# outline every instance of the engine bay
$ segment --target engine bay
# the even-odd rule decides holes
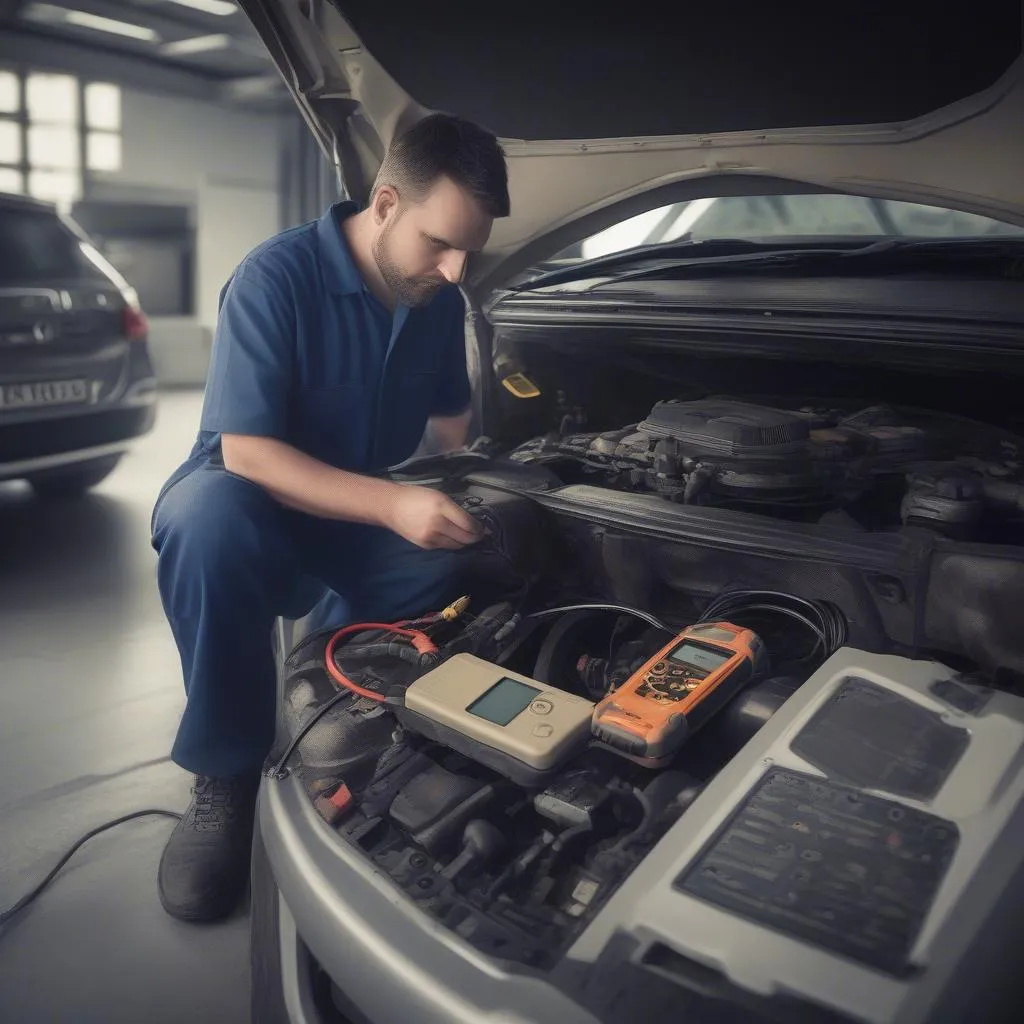
[[[429,916],[483,954],[530,969],[553,971],[669,834],[685,827],[688,812],[725,772],[760,778],[766,765],[759,738],[782,710],[800,705],[826,676],[840,689],[839,660],[873,657],[847,647],[846,618],[838,607],[780,592],[733,590],[708,603],[701,620],[718,632],[726,616],[765,637],[765,654],[678,748],[656,761],[602,741],[603,732],[543,771],[516,771],[486,743],[464,737],[458,743],[411,711],[410,692],[439,667],[469,656],[534,684],[539,705],[563,692],[596,706],[615,699],[645,671],[654,672],[657,701],[676,685],[664,644],[676,631],[641,610],[598,601],[558,608],[515,595],[476,611],[460,602],[428,621],[435,653],[394,658],[394,636],[354,627],[311,634],[295,648],[284,667],[284,721],[291,744],[278,764],[278,772],[294,754],[297,773],[324,822]],[[887,675],[868,676],[872,686],[851,690],[846,711],[787,746],[787,756],[822,769],[840,788],[827,797],[846,800],[846,792],[892,792],[898,804],[857,804],[896,823],[917,802],[932,800],[953,773],[962,785],[979,761],[963,758],[969,733],[988,707],[1024,720],[1024,699],[996,691],[984,672],[962,673],[932,660],[881,657]],[[907,894],[879,902],[867,887],[855,894],[865,904],[857,913],[828,889],[804,885],[806,908],[792,934],[877,966],[897,947],[902,969],[953,855],[946,818],[927,818],[936,841],[922,841],[916,817],[906,835],[916,857],[943,859],[924,893],[911,865],[895,860],[890,871],[906,870]],[[759,891],[757,840],[740,862],[728,851],[717,851],[698,895],[746,915],[742,891]],[[831,811],[820,809],[822,835],[792,849],[776,864],[790,870],[826,849]],[[775,782],[811,814],[802,786],[826,793],[802,777],[785,775]],[[937,711],[928,715],[906,699],[905,679],[918,679]],[[824,920],[853,921],[865,934],[844,945],[842,927],[821,928]],[[856,847],[869,827],[883,857],[887,835],[866,821],[849,840]],[[771,901],[791,899],[788,888],[759,910],[769,927],[778,927]],[[953,729],[939,724],[951,713],[968,723]],[[540,730],[550,709],[531,707]],[[687,670],[689,685],[705,673]],[[904,911],[913,889],[914,914]],[[854,856],[836,847],[829,856]],[[351,693],[338,679],[358,684]]]
[[[861,530],[880,531],[905,525],[923,527],[953,538],[1018,543],[1024,538],[1024,455],[1019,437],[997,428],[949,415],[883,405],[857,409],[813,407],[775,408],[724,398],[658,401],[643,420],[616,430],[590,433],[577,429],[586,412],[564,416],[559,429],[517,445],[506,456],[517,464],[548,467],[565,484],[588,482],[619,491],[653,493],[673,503],[740,509],[797,521],[842,523]]]
[[[777,986],[862,1020],[891,1020],[897,987],[873,991],[871,1011],[837,1004],[822,985],[820,953],[900,979],[918,976],[951,904],[946,880],[957,858],[998,844],[1024,784],[1005,725],[1024,742],[1024,647],[1015,612],[1024,600],[1024,442],[1003,423],[985,423],[961,413],[879,400],[710,397],[650,398],[658,384],[645,366],[642,384],[597,365],[577,391],[594,398],[593,412],[569,390],[550,393],[539,406],[512,398],[507,430],[460,456],[403,468],[397,478],[443,489],[482,524],[486,540],[464,554],[460,590],[472,603],[429,627],[437,651],[425,660],[368,656],[396,639],[369,632],[333,649],[331,630],[306,636],[285,661],[279,771],[294,755],[294,769],[325,824],[435,922],[494,960],[561,979],[580,949],[596,963],[568,971],[581,999],[603,1009],[622,996],[609,978],[630,976],[674,1017],[678,988],[660,992],[653,977],[609,952],[639,905],[652,918],[682,899],[677,916],[664,920],[652,956],[682,975],[702,974],[721,948],[678,922],[696,920],[754,965],[777,961]],[[691,686],[660,654],[668,638],[712,620],[751,630],[767,654],[669,754],[655,759],[599,730],[552,768],[524,770],[482,743],[423,719],[407,696],[433,670],[468,655],[536,688],[537,704],[561,692],[599,709],[659,663],[654,698]],[[958,879],[973,887],[978,864],[960,861]],[[987,763],[981,749],[989,741],[1009,744]],[[339,673],[367,690],[344,692]],[[708,907],[728,917],[730,938]],[[750,923],[765,931],[751,948]],[[793,821],[771,817],[784,804]]]
[[[424,910],[484,953],[533,967],[549,968],[583,927],[714,777],[800,685],[802,674],[769,674],[744,687],[669,763],[651,768],[601,744],[590,744],[550,770],[527,778],[488,765],[487,751],[456,750],[411,721],[395,692],[404,692],[422,670],[364,657],[362,644],[334,655],[353,679],[388,690],[388,705],[353,694],[334,704],[298,742],[299,772],[321,815]],[[586,608],[535,620],[529,629],[507,629],[517,616],[511,604],[498,604],[483,611],[462,628],[445,627],[440,647],[444,660],[467,652],[536,681],[593,701],[613,691],[640,668],[665,643],[665,632],[628,613]],[[329,635],[320,632],[301,642],[286,663],[284,715],[293,736],[339,692],[327,670]]]

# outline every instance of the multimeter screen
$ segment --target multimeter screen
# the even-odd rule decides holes
[[[500,726],[506,726],[518,715],[528,707],[536,695],[542,691],[511,678],[505,677],[500,680],[474,701],[466,710],[471,714]]]
[[[707,671],[712,671],[733,657],[732,653],[722,653],[714,651],[688,643],[684,643],[670,654],[671,659]]]

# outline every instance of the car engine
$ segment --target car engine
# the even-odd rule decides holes
[[[943,921],[940,946],[967,941],[952,924],[947,878],[958,877],[967,889],[998,881],[977,868],[983,851],[1006,850],[1006,821],[1024,807],[1019,751],[1024,743],[1024,650],[1016,611],[1024,597],[1024,555],[1017,545],[976,542],[1014,536],[1020,522],[1021,467],[1015,438],[965,420],[881,407],[854,412],[782,410],[720,400],[661,403],[629,430],[542,438],[512,450],[426,464],[409,478],[446,490],[482,526],[485,539],[461,555],[469,607],[434,614],[430,628],[437,654],[395,657],[394,637],[368,628],[334,649],[335,629],[309,634],[288,655],[282,671],[282,725],[268,775],[296,779],[345,852],[364,860],[430,919],[488,957],[565,982],[580,1000],[597,1007],[644,992],[661,1007],[651,1019],[674,1019],[678,988],[617,960],[610,971],[599,965],[621,947],[609,936],[673,908],[653,956],[688,977],[718,956],[714,928],[743,970],[771,962],[776,985],[819,1004],[834,998],[821,983],[820,956],[855,982],[860,968],[928,980],[913,942],[931,913]],[[550,770],[523,776],[471,743],[454,743],[409,712],[404,694],[430,667],[465,654],[598,706],[652,664],[667,638],[696,623],[724,621],[752,630],[764,642],[768,663],[718,707],[673,756],[655,764],[594,738]],[[855,1020],[888,1021],[891,991],[882,986]],[[367,692],[346,692],[330,663]],[[597,965],[566,968],[579,948]],[[755,946],[743,940],[752,924],[764,931]],[[631,990],[609,991],[614,976]],[[715,985],[745,999],[716,975]],[[791,821],[771,817],[784,804]]]
[[[1020,864],[1012,822],[1024,812],[1024,776],[1018,755],[1024,740],[1024,699],[932,661],[871,654],[841,645],[841,633],[799,658],[775,657],[687,740],[669,763],[654,767],[595,741],[534,780],[517,780],[466,745],[461,751],[416,727],[404,712],[402,693],[418,675],[408,658],[388,664],[366,654],[383,646],[372,630],[335,655],[329,630],[302,640],[284,665],[284,720],[291,743],[269,775],[283,780],[288,759],[328,830],[428,917],[475,950],[517,970],[541,975],[604,1020],[633,1021],[638,1000],[650,1020],[676,1020],[681,990],[708,1012],[697,1019],[888,1022],[900,1000],[934,998],[930,967],[984,940],[980,921],[966,930],[954,912],[1010,885],[1005,871],[981,871],[982,863]],[[665,644],[665,632],[625,609],[590,607],[525,619],[504,602],[443,626],[437,637],[442,659],[460,651],[484,656],[503,672],[522,671],[538,683],[594,699],[613,694]],[[763,972],[789,994],[788,1016],[761,1016],[754,995],[732,980],[731,970]],[[388,694],[384,702],[340,691],[323,668],[333,658],[349,678]],[[1011,902],[987,931],[1003,935],[1013,914]],[[823,1004],[837,1016],[805,1016]],[[866,977],[880,981],[863,992]]]
[[[358,697],[335,704],[302,736],[302,727],[339,692],[324,669],[328,636],[321,632],[302,641],[285,664],[284,714],[289,734],[298,736],[299,773],[323,817],[428,912],[483,952],[535,967],[549,966],[581,927],[680,816],[705,785],[800,685],[800,677],[775,673],[744,690],[673,766],[652,770],[605,749],[587,749],[537,782],[525,785],[407,726],[400,704],[390,700],[418,674],[406,663],[384,665],[355,651],[341,655],[347,674],[365,684],[389,686],[389,706]],[[508,603],[482,610],[464,629],[453,629],[444,655],[469,651],[538,680],[594,700],[613,689],[665,642],[664,633],[629,615],[590,609],[553,617],[524,630]],[[338,780],[344,780],[344,802],[337,797]]]
[[[1024,466],[1021,439],[995,428],[951,416],[885,406],[853,410],[814,408],[778,409],[723,398],[658,402],[643,421],[612,432],[574,433],[569,422],[566,431],[535,438],[515,448],[507,457],[516,464],[546,466],[567,483],[588,481],[621,491],[654,493],[674,503],[754,510],[776,517],[813,522],[841,510],[845,521],[869,530],[891,529],[901,524],[919,526],[959,539],[977,537],[1019,539],[1024,510]]]
[[[893,406],[780,408],[718,398],[658,402],[643,419],[620,430],[589,432],[579,410],[551,434],[406,467],[404,480],[442,489],[480,523],[485,539],[460,556],[469,609],[436,622],[437,656],[383,657],[396,638],[371,631],[332,651],[332,630],[307,635],[283,664],[282,724],[270,777],[294,775],[344,850],[368,862],[431,920],[486,956],[557,981],[588,1007],[630,1006],[640,992],[658,1007],[647,1019],[676,1019],[679,988],[666,974],[698,979],[729,950],[711,983],[739,1005],[747,998],[729,972],[770,970],[774,986],[862,1021],[884,1021],[934,962],[970,938],[947,919],[978,885],[1004,883],[978,869],[982,855],[1008,850],[1007,820],[1024,810],[1024,651],[1016,611],[1024,600],[1024,444],[1009,432],[960,417]],[[550,771],[517,775],[489,752],[427,726],[405,704],[405,692],[433,665],[466,654],[597,707],[656,662],[667,635],[702,622],[729,622],[754,632],[767,650],[767,665],[720,704],[675,754],[656,762],[611,746],[595,724],[592,739]],[[860,991],[859,969],[893,976],[857,1008],[835,1003],[835,991]],[[822,984],[822,956],[850,982],[847,989]],[[661,922],[651,953],[634,954],[649,921]],[[367,691],[345,692],[330,664]],[[666,968],[655,978],[644,968],[648,956]]]

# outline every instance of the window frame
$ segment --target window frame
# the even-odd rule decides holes
[[[121,170],[94,170],[90,168],[88,158],[89,137],[93,134],[115,136],[119,139],[120,155],[119,163],[123,163],[124,142],[123,119],[117,129],[93,128],[88,118],[87,93],[89,85],[100,84],[110,85],[119,89],[119,99],[124,99],[121,83],[103,78],[85,77],[64,71],[17,65],[2,64],[0,72],[14,75],[17,81],[19,103],[16,112],[0,112],[0,122],[13,123],[18,126],[21,145],[20,162],[0,161],[0,169],[19,173],[21,181],[20,195],[33,197],[30,187],[32,171],[74,174],[76,178],[76,194],[66,205],[88,198],[94,181],[100,176],[115,173]],[[34,74],[53,74],[71,78],[75,83],[78,111],[72,126],[76,136],[77,166],[73,168],[54,167],[31,162],[29,150],[29,130],[32,125],[45,125],[49,122],[30,119],[28,107],[28,79]]]

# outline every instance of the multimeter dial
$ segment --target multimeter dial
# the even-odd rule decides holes
[[[707,677],[708,672],[696,665],[678,658],[677,651],[671,651],[669,655],[656,662],[644,673],[643,678],[636,690],[638,696],[651,699],[660,704],[671,704],[683,700],[698,687],[701,681]],[[697,657],[704,656],[713,660],[723,655],[728,656],[729,652],[718,652],[713,649],[697,649]],[[691,645],[680,644],[680,648],[689,647],[691,655],[695,648]]]
[[[699,680],[692,678],[685,672],[678,670],[673,670],[669,675],[657,675],[652,672],[648,674],[637,690],[638,695],[647,697],[661,703],[672,703],[685,699],[699,684]]]

